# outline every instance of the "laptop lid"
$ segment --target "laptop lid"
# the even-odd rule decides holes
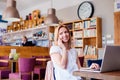
[[[101,67],[100,72],[104,72],[113,71],[120,70],[120,46],[117,46],[113,45],[115,46],[111,45],[107,45],[104,51],[105,51],[104,54],[104,56]]]

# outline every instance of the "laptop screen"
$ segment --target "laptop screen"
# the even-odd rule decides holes
[[[120,70],[120,46],[107,45],[105,48],[103,62],[102,60],[101,70],[99,71],[103,72],[106,72],[111,71]]]

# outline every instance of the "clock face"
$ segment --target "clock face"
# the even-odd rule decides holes
[[[86,1],[82,3],[81,3],[79,7],[78,8],[78,16],[80,19],[84,19],[92,17],[93,13],[94,13],[94,9],[92,4],[90,2]]]

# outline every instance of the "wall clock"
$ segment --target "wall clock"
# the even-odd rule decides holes
[[[84,19],[92,17],[94,12],[94,7],[92,3],[87,1],[85,1],[81,3],[78,8],[77,12],[78,16],[80,19]]]

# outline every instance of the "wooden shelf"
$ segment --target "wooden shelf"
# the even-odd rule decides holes
[[[86,45],[94,47],[95,49],[103,47],[102,46],[102,35],[101,18],[97,17],[92,17],[94,18],[88,18],[84,20],[79,20],[71,22],[64,23],[64,25],[67,25],[71,27],[72,25],[72,29],[69,31],[74,30],[72,31],[74,43],[74,48],[77,48],[78,53],[81,53],[79,54],[83,53]],[[84,57],[91,59],[97,59],[97,55],[93,55],[87,54],[89,55],[83,54],[87,56]],[[97,52],[92,53],[95,54],[97,54]],[[91,53],[93,52],[88,52]]]
[[[83,29],[96,29],[96,26],[93,27],[85,28]]]
[[[114,12],[114,41],[115,45],[120,45],[120,12]]]
[[[20,42],[22,37],[23,36],[25,36],[23,35],[27,36],[28,39],[33,39],[37,41],[44,41],[48,40],[48,41],[52,41],[53,37],[54,29],[54,27],[49,27],[45,25],[39,25],[39,26],[32,28],[26,29],[19,31],[17,31],[6,33],[2,36],[3,40],[4,43],[7,44],[11,44],[16,42],[16,41]],[[38,34],[40,36],[34,36],[34,34]],[[49,42],[47,43],[50,44]]]
[[[83,46],[73,46],[76,48],[83,48]]]
[[[84,39],[91,38],[96,38],[96,36],[91,36],[87,37],[83,37]]]
[[[15,34],[18,33],[16,34],[21,33],[23,32],[24,34],[24,32],[35,31],[39,29],[42,29],[48,27],[44,25],[45,26],[39,26],[41,25],[34,27],[35,28],[30,28],[22,30],[11,32],[9,32],[3,35]]]
[[[79,31],[84,29],[74,29],[74,31]]]
[[[98,57],[98,55],[85,55],[85,59],[97,59]]]
[[[38,26],[40,27],[31,28],[19,31],[10,32],[3,35],[3,39],[7,39],[6,38],[13,40],[21,39],[22,36],[26,35],[28,39],[29,38],[32,38],[34,33],[41,31],[39,30],[44,30],[47,34],[46,33],[46,37],[44,37],[38,38],[42,40],[48,39],[48,30],[47,26]]]

